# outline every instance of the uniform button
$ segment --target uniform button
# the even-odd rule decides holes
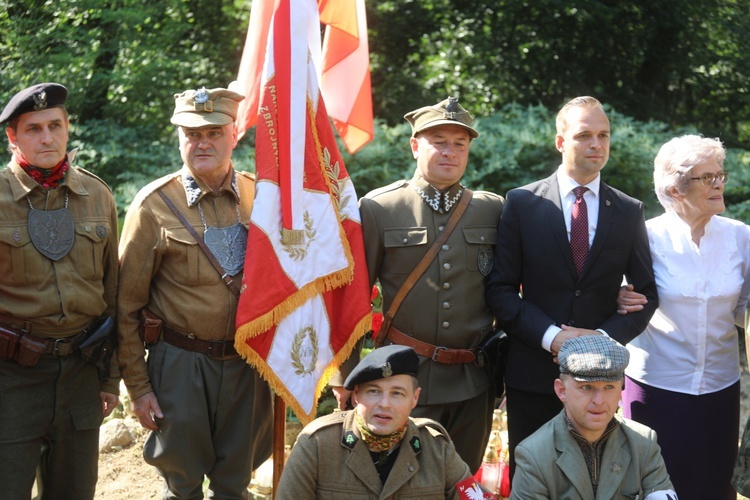
[[[450,323],[446,321],[442,323],[442,327],[444,328],[448,328],[450,325]]]
[[[449,302],[444,302],[442,305],[443,309],[449,309],[451,307]]]
[[[405,245],[408,241],[408,240],[407,238],[403,238],[403,240],[402,240]]]
[[[438,229],[439,231],[443,231],[444,230],[444,226],[439,226]]]
[[[481,237],[480,235],[480,240],[484,242],[485,241],[485,237],[482,235]]]
[[[84,228],[86,232],[90,232],[91,231],[91,227],[87,225]]]
[[[409,472],[414,472],[415,469],[414,466],[410,465],[408,467]]]
[[[577,297],[581,296],[581,292],[580,290],[576,290],[574,294]]]
[[[448,244],[444,244],[442,247],[443,252],[444,251],[448,251],[450,248]]]
[[[443,266],[445,270],[450,270],[451,268],[451,264],[449,263],[445,263]]]
[[[449,282],[448,284],[447,282],[443,284],[443,289],[447,290],[450,289],[451,286]]]

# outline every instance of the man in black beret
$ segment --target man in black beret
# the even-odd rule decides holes
[[[351,392],[355,407],[353,411],[338,412],[316,419],[302,430],[288,459],[278,487],[277,499],[328,498],[353,498],[368,494],[375,498],[415,497],[426,498],[483,498],[482,490],[474,481],[467,465],[458,455],[445,429],[433,420],[408,417],[418,400],[420,391],[416,377],[420,359],[411,347],[390,345],[375,350],[363,358],[346,379],[344,387]]]
[[[112,351],[111,338],[118,274],[118,223],[115,201],[109,188],[100,178],[74,165],[74,153],[67,153],[69,121],[65,104],[67,89],[58,83],[40,83],[15,94],[0,113],[0,123],[4,123],[12,157],[6,169],[0,171],[0,488],[4,499],[29,499],[36,476],[40,498],[73,499],[93,499],[97,477],[99,425],[118,403],[119,370],[114,362],[107,366]]]
[[[503,197],[486,191],[472,191],[461,182],[467,169],[472,141],[479,136],[470,113],[460,104],[458,98],[451,96],[438,103],[422,107],[408,113],[403,117],[411,124],[410,153],[416,162],[412,179],[398,181],[368,193],[359,202],[370,283],[379,282],[382,288],[384,311],[388,311],[428,251],[443,234],[448,236],[404,298],[387,331],[382,332],[383,343],[411,346],[420,357],[419,380],[422,390],[412,415],[437,420],[448,430],[458,452],[474,473],[480,467],[490,432],[496,392],[477,346],[493,332],[494,318],[484,301],[485,278],[492,268],[493,250],[498,240],[497,226],[503,207]],[[331,382],[342,410],[349,396],[340,381],[358,360],[355,354]],[[454,229],[449,234],[443,230],[456,220]]]

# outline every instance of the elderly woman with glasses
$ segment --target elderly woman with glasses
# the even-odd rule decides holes
[[[627,346],[630,353],[623,396],[624,415],[656,430],[668,472],[680,499],[737,499],[730,482],[738,446],[740,395],[740,365],[736,325],[742,325],[750,287],[750,229],[743,223],[717,215],[725,211],[723,195],[727,174],[724,170],[725,150],[719,140],[687,135],[670,140],[662,146],[655,160],[654,182],[656,194],[666,213],[646,222],[659,297],[659,306],[645,331]]]

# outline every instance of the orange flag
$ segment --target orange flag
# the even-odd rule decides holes
[[[329,114],[348,151],[353,153],[373,139],[374,133],[366,17],[364,0],[319,0],[320,20],[326,27],[323,45],[320,87],[327,105]],[[238,76],[239,87],[235,90],[247,97],[239,106],[237,123],[240,139],[256,122],[260,100],[261,78],[272,15],[278,4],[278,0],[253,0],[247,38],[244,48]],[[318,58],[321,50],[317,46],[312,56]]]
[[[311,0],[277,0],[268,35],[256,129],[256,195],[251,216],[242,290],[237,316],[236,349],[252,364],[304,423],[313,419],[322,388],[351,352],[357,342],[371,327],[370,292],[364,254],[364,245],[356,193],[339,153],[324,101],[319,90],[313,54],[319,51],[320,40],[317,4]]]
[[[354,153],[374,138],[374,131],[369,64],[369,51],[364,0],[320,0],[319,5],[321,22],[327,25],[323,45],[323,65],[321,81],[321,90],[328,105],[329,113],[349,152]]]

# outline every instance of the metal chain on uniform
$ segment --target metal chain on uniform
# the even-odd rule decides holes
[[[235,202],[235,209],[237,217],[237,222],[229,227],[224,228],[208,226],[204,214],[200,201],[196,204],[204,227],[204,241],[228,275],[233,276],[239,273],[243,269],[244,265],[248,234],[247,230],[242,224],[239,209],[239,203]]]
[[[27,223],[30,239],[35,248],[42,254],[53,261],[57,261],[67,255],[72,248],[75,241],[75,227],[72,215],[68,209],[69,197],[69,190],[65,188],[64,208],[49,211],[34,209],[29,196],[25,197],[30,209]]]

